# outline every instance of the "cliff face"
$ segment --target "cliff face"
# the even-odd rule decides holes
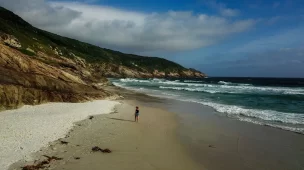
[[[44,56],[41,52],[36,58],[34,58],[23,54],[17,50],[0,43],[0,109],[11,109],[16,108],[25,104],[38,104],[46,102],[74,102],[85,101],[90,99],[107,97],[111,95],[111,93],[102,90],[101,87],[107,84],[107,80],[94,76],[80,64],[75,61],[67,59],[59,58],[55,60],[46,60],[49,62],[58,64],[57,67],[45,63]]]
[[[76,102],[83,101],[111,96],[112,94],[103,90],[103,87],[109,84],[108,80],[104,77],[126,78],[124,77],[137,78],[202,78],[206,75],[193,69],[187,69],[176,63],[157,57],[146,57],[123,53],[99,47],[57,35],[35,28],[10,11],[0,7],[0,109],[9,109],[16,108],[25,104],[39,104],[45,102]]]

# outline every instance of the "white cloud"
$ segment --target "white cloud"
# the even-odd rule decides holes
[[[35,26],[55,33],[84,41],[108,48],[112,48],[129,52],[136,53],[152,51],[171,51],[188,50],[203,47],[217,43],[231,35],[246,31],[252,27],[256,22],[255,20],[236,20],[229,19],[223,16],[235,16],[236,14],[234,10],[223,7],[222,16],[213,16],[205,14],[194,14],[190,11],[169,11],[165,13],[150,13],[136,12],[105,6],[71,2],[47,2],[43,0],[0,0],[0,5],[12,10],[23,17],[26,20]]]
[[[239,11],[237,10],[226,8],[222,8],[221,7],[220,12],[223,16],[234,17],[239,15]]]
[[[235,17],[239,15],[240,13],[240,11],[236,9],[232,9],[227,7],[225,4],[217,2],[218,1],[212,0],[214,1],[207,1],[207,5],[208,5],[217,10],[218,10],[221,15],[225,17]]]

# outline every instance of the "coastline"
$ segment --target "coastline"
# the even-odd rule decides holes
[[[228,115],[218,112],[211,107],[196,103],[181,101],[165,98],[154,98],[154,102],[148,102],[144,100],[147,95],[119,88],[115,88],[124,96],[128,96],[132,97],[131,92],[137,93],[136,98],[143,105],[151,107],[160,108],[176,114],[178,122],[178,130],[179,140],[190,154],[194,160],[207,169],[213,170],[232,169],[236,170],[269,169],[283,170],[290,169],[304,169],[304,135],[298,133],[269,126],[265,126],[244,121],[229,117]]]
[[[48,169],[53,169],[57,170],[64,169],[84,169],[88,168],[93,170],[102,168],[105,169],[143,169],[147,170],[160,169],[173,170],[177,169],[184,170],[184,169],[199,170],[202,166],[196,163],[190,156],[179,140],[176,131],[178,125],[175,114],[162,109],[138,105],[139,101],[133,100],[125,100],[119,101],[122,105],[117,105],[115,114],[95,115],[93,119],[87,119],[76,123],[76,125],[64,139],[58,140],[51,143],[49,147],[44,148],[33,155],[36,160],[44,160],[43,155],[55,156],[64,159],[52,163]],[[92,153],[91,150],[93,146],[104,148],[108,148],[113,152],[108,154],[100,153]],[[139,123],[135,123],[133,113],[135,106],[139,106],[140,110],[140,118]],[[34,162],[29,162],[19,161],[10,167],[11,170],[29,164],[34,164]],[[62,144],[60,141],[68,142],[68,144]]]
[[[154,97],[112,86],[106,89],[125,97],[118,102],[124,103],[116,108],[115,114],[96,115],[92,120],[88,119],[75,123],[74,127],[65,138],[51,142],[49,147],[45,147],[33,155],[34,160],[41,161],[45,158],[41,155],[56,156],[64,159],[63,160],[52,162],[49,168],[57,170],[66,169],[101,169],[167,169],[206,169],[213,170],[232,169],[236,170],[269,169],[283,170],[288,169],[304,169],[304,136],[299,134],[270,127],[239,121],[218,113],[209,107],[198,104]],[[100,153],[92,153],[91,149],[95,146],[112,149],[113,153],[108,154]],[[140,106],[140,123],[133,122],[133,112],[136,105]],[[20,168],[21,166],[33,164],[34,162],[19,161],[11,166],[11,170]],[[69,143],[62,145],[61,140]]]

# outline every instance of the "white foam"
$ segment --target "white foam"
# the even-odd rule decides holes
[[[220,81],[217,83],[222,84],[228,85],[226,84],[233,84],[230,82]]]
[[[295,127],[291,127],[283,125],[279,125],[275,124],[264,123],[248,118],[243,117],[239,117],[239,120],[248,122],[260,125],[266,125],[272,127],[281,129],[290,131],[295,132],[301,133],[304,134],[304,128]]]
[[[65,136],[66,133],[73,127],[73,123],[85,119],[91,115],[105,114],[113,111],[115,105],[119,104],[118,102],[105,100],[99,100],[95,101],[82,103],[51,103],[34,106],[25,106],[19,109],[0,112],[0,160],[0,169],[3,170],[7,169],[10,164],[22,159],[30,160],[30,153],[36,152],[42,147],[47,146],[49,142],[54,141]]]
[[[184,82],[189,83],[199,83],[204,81],[200,81],[188,80],[184,80]]]
[[[210,90],[203,88],[197,88],[181,87],[171,87],[159,86],[160,89],[167,89],[176,90],[183,91],[181,90],[196,92],[205,92],[214,94],[215,93],[223,93],[222,91],[216,90]],[[233,93],[232,91],[231,93]]]
[[[161,86],[158,88],[165,89],[179,90],[192,91],[202,92],[217,93],[232,93],[245,94],[252,93],[256,94],[261,93],[282,94],[288,95],[292,94],[293,95],[304,95],[304,89],[302,88],[295,88],[275,87],[262,87],[246,86],[248,85],[243,86],[239,86],[221,85],[201,84],[183,84],[189,87],[181,86],[177,86],[181,84],[173,82],[165,83],[164,81],[164,84],[169,85],[178,85],[176,86]]]
[[[121,82],[134,82],[145,83],[149,83],[152,81],[148,80],[143,80],[128,78],[124,79],[120,79]]]
[[[292,124],[300,124],[304,125],[304,114],[289,113],[279,112],[271,110],[266,110],[250,109],[242,108],[241,106],[229,105],[215,103],[209,102],[199,102],[199,103],[212,107],[217,111],[219,112],[226,113],[229,115],[244,115],[253,118],[258,118],[262,120],[270,121],[274,121]]]

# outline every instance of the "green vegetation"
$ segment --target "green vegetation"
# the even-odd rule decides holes
[[[61,51],[63,56],[68,57],[73,57],[72,53],[80,57],[84,58],[87,62],[94,63],[110,63],[118,65],[123,65],[128,67],[134,69],[140,70],[145,69],[151,72],[156,69],[160,71],[166,71],[164,72],[175,71],[181,71],[186,69],[178,64],[161,58],[155,57],[144,57],[136,55],[130,54],[126,54],[108,49],[102,48],[72,39],[64,37],[48,32],[38,29],[32,26],[21,18],[13,13],[1,7],[0,8],[0,31],[8,34],[13,35],[19,40],[22,45],[22,48],[25,49],[29,47],[35,51],[42,51],[48,54],[54,54],[54,49],[56,48]],[[20,50],[24,53],[31,55],[35,55],[30,52],[26,50]]]
[[[20,49],[18,50],[24,54],[31,56],[34,56],[37,55],[33,52],[29,51],[25,49]]]

